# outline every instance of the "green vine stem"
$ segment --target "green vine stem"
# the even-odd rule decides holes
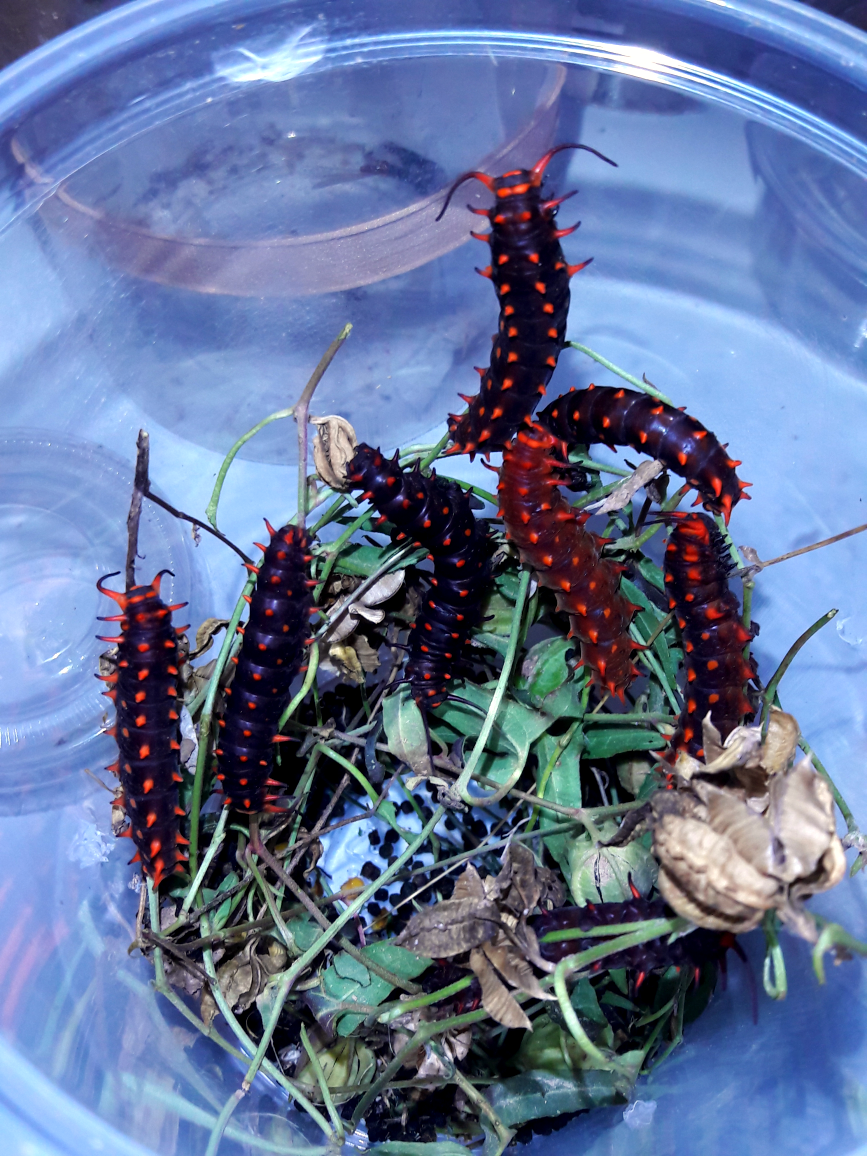
[[[836,617],[838,610],[833,609],[823,615],[798,637],[789,649],[765,689],[761,723],[765,734],[768,725],[770,706],[774,699],[779,684],[795,657],[805,644],[821,629]]]
[[[230,1096],[215,1123],[211,1132],[206,1150],[205,1156],[215,1156],[232,1115],[245,1095],[244,1089],[239,1089]]]
[[[765,991],[770,998],[779,1001],[785,999],[788,989],[785,961],[778,934],[778,919],[775,911],[771,910],[765,913],[762,925],[766,943],[766,952],[763,965],[763,984]]]
[[[404,851],[378,878],[360,892],[333,921],[328,931],[323,933],[285,972],[277,990],[272,1010],[264,1029],[261,1040],[245,1077],[245,1083],[249,1086],[263,1061],[279,1019],[284,1004],[293,984],[301,973],[319,954],[350,919],[359,912],[379,888],[385,885],[416,852],[427,840],[430,834],[446,813],[445,807],[439,806],[418,836],[409,843]]]
[[[655,387],[645,380],[640,379],[621,369],[603,356],[584,345],[577,342],[572,341],[565,344],[589,357],[611,372],[625,380],[637,388],[664,403],[673,406],[673,401]]]
[[[622,935],[598,946],[590,948],[561,960],[555,969],[553,982],[561,1013],[573,1037],[585,1053],[601,1068],[608,1070],[624,1069],[624,1065],[615,1058],[608,1058],[589,1040],[571,1003],[566,983],[568,976],[607,956],[630,948],[665,934],[678,935],[688,931],[692,926],[688,920],[678,917],[669,920],[663,919],[643,922],[654,927],[655,935],[646,930]]]
[[[197,760],[191,800],[190,827],[189,870],[194,878],[198,872],[200,817],[205,777],[208,763],[213,713],[221,677],[235,642],[237,628],[246,606],[245,597],[251,594],[256,581],[255,575],[250,575],[237,602],[227,626],[225,636],[215,663],[200,717]]]
[[[216,530],[217,526],[216,516],[222,489],[229,469],[238,453],[248,441],[252,439],[256,434],[273,422],[295,416],[298,403],[292,406],[275,412],[263,419],[239,438],[231,448],[220,467],[206,511],[206,518]],[[307,395],[308,399],[333,360],[337,352],[348,336],[352,326],[348,323],[328,348],[311,376],[302,393],[302,399]]]
[[[498,1144],[494,1150],[488,1152],[488,1156],[499,1156],[511,1142],[515,1132],[506,1126],[483,1094],[477,1090],[471,1082],[455,1067],[450,1078],[459,1086],[469,1100],[474,1103],[489,1120],[497,1136]]]
[[[840,947],[863,956],[867,955],[867,943],[857,940],[836,923],[828,923],[823,927],[812,953],[812,959],[814,972],[819,983],[824,984],[826,980],[824,965],[824,955],[830,950]]]
[[[468,785],[481,758],[486,743],[493,729],[499,709],[508,688],[521,634],[521,623],[530,580],[530,571],[523,568],[515,601],[515,608],[509,642],[500,675],[479,736],[468,760],[453,788],[454,792],[465,804],[479,806],[497,802],[513,787],[522,768],[512,777],[515,781],[499,787],[494,793],[481,799],[468,793]]]
[[[300,1031],[301,1041],[320,1089],[321,1094],[333,1126],[338,1143],[343,1143],[345,1135],[343,1121],[335,1105],[331,1094],[318,1056],[311,1044],[306,1028],[302,1023]]]

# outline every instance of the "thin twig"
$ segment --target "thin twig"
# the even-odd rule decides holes
[[[143,494],[148,500],[161,507],[177,519],[186,521],[212,535],[235,552],[245,563],[252,564],[252,559],[246,553],[219,530],[189,514],[179,510],[163,499],[154,494],[149,485]]]
[[[206,516],[212,527],[217,528],[216,516],[222,489],[230,466],[243,446],[260,431],[273,422],[294,416],[295,406],[290,406],[269,415],[258,423],[239,438],[230,449],[219,469],[210,500],[206,509]],[[351,326],[347,326],[329,348],[325,356],[317,366],[311,381],[315,378],[313,389],[325,371],[348,333]],[[323,366],[326,357],[329,361]]]
[[[139,530],[143,498],[149,487],[148,473],[149,469],[149,434],[141,428],[137,440],[137,453],[133,489],[127,521],[128,543],[125,567],[126,590],[131,590],[135,585],[135,566],[138,550]]]
[[[318,385],[334,358],[336,354],[351,332],[352,325],[347,323],[328,348],[313,372],[295,406],[293,415],[297,425],[298,437],[299,465],[297,525],[302,529],[306,528],[307,505],[308,501],[307,486],[308,419],[310,402]]]
[[[229,1097],[214,1125],[209,1138],[205,1156],[216,1156],[219,1147],[224,1133],[235,1110],[247,1093],[244,1088],[240,1088]]]
[[[770,566],[825,547],[858,534],[867,530],[867,523],[856,527],[813,544],[791,551],[767,561],[760,560],[757,553],[752,547],[740,546],[741,552],[747,560],[748,565],[742,568],[740,572],[745,578],[751,576]]]

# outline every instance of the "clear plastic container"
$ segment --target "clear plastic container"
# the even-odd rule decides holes
[[[345,413],[364,437],[391,446],[430,434],[487,357],[496,304],[487,284],[472,275],[467,188],[437,227],[440,190],[464,167],[531,162],[553,141],[580,139],[616,159],[617,170],[571,153],[552,174],[559,187],[578,185],[582,228],[567,253],[596,262],[574,285],[570,335],[659,386],[729,441],[754,489],[733,520],[734,536],[768,558],[865,521],[867,270],[867,38],[821,14],[783,1],[593,0],[577,8],[550,0],[293,4],[262,0],[142,0],[62,37],[0,74],[0,634],[0,1095],[5,1152],[203,1154],[211,1124],[241,1075],[150,990],[148,965],[127,955],[137,908],[124,851],[111,837],[106,793],[85,774],[107,762],[92,674],[96,576],[123,566],[126,506],[137,429],[151,432],[151,478],[173,504],[201,515],[224,451],[257,419],[292,402],[326,344],[347,320],[355,330],[316,395],[316,411]],[[592,1113],[538,1144],[545,1153],[855,1153],[867,1138],[864,969],[858,961],[830,969],[826,987],[817,987],[805,948],[787,943],[791,993],[785,1006],[763,1000],[757,1026],[740,967],[670,1061],[635,1091],[639,1104]],[[832,606],[838,623],[818,635],[786,675],[784,698],[858,814],[867,816],[867,647],[866,538],[859,537],[764,572],[756,592],[759,663],[772,670],[796,635]],[[242,450],[223,493],[221,528],[242,543],[294,508],[293,429],[278,422]],[[150,511],[143,568],[171,566],[194,623],[229,609],[242,582],[235,556]],[[263,1080],[234,1114],[222,1156],[271,1151],[300,1142],[305,1126]],[[815,903],[858,935],[867,932],[862,875]],[[576,352],[565,352],[551,389],[611,380]]]

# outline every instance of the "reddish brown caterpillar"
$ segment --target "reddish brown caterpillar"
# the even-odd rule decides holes
[[[589,515],[576,515],[557,489],[562,480],[557,474],[564,464],[551,457],[551,451],[561,444],[537,423],[527,424],[520,430],[510,448],[505,452],[498,488],[501,510],[507,535],[518,546],[522,560],[533,568],[540,584],[555,591],[558,607],[570,616],[570,635],[581,641],[581,663],[589,666],[597,683],[622,699],[629,682],[639,674],[631,659],[632,651],[643,649],[629,637],[628,626],[637,608],[619,590],[620,574],[626,567],[599,557],[603,540],[583,528]]]
[[[246,813],[279,810],[273,804],[278,795],[267,794],[268,788],[281,786],[270,778],[273,742],[286,741],[277,734],[279,719],[288,700],[291,684],[300,668],[310,636],[310,616],[315,613],[310,590],[317,582],[308,578],[309,542],[304,530],[289,524],[276,531],[265,521],[271,540],[267,546],[255,543],[265,553],[261,567],[245,564],[258,578],[252,595],[245,596],[250,608],[246,627],[237,627],[243,638],[232,685],[227,691],[227,707],[220,725],[217,778],[222,784],[225,805]]]
[[[99,636],[101,641],[117,644],[118,650],[114,673],[99,677],[111,687],[105,693],[116,705],[116,723],[107,733],[116,737],[120,758],[108,768],[118,774],[124,794],[114,802],[126,810],[131,825],[122,833],[132,839],[138,851],[130,862],[139,862],[156,887],[171,872],[183,873],[185,859],[178,846],[188,842],[179,832],[178,817],[185,814],[178,804],[179,760],[179,714],[177,709],[179,666],[177,633],[171,622],[171,613],[187,603],[166,606],[159,594],[162,570],[149,586],[135,586],[124,594],[104,587],[111,574],[97,581],[98,590],[116,602],[122,613],[99,620],[118,623],[120,632],[115,638]]]
[[[686,675],[685,705],[668,754],[670,761],[681,749],[696,757],[702,757],[702,721],[708,714],[724,740],[743,717],[754,712],[744,692],[745,684],[754,677],[754,670],[743,658],[743,648],[754,636],[740,621],[738,602],[728,586],[728,577],[732,569],[722,536],[712,519],[705,515],[684,513],[664,514],[664,520],[672,522],[672,531],[666,547],[664,569],[670,609],[674,611],[683,640]]]
[[[604,444],[610,447],[626,445],[656,457],[672,472],[686,478],[700,493],[695,503],[723,516],[727,524],[733,506],[742,498],[750,498],[743,492],[750,484],[739,480],[734,468],[742,463],[729,457],[724,446],[699,422],[684,412],[641,392],[592,385],[584,391],[573,390],[557,399],[538,415],[538,421],[555,437],[570,445]]]
[[[492,280],[501,306],[500,318],[489,369],[478,369],[482,379],[480,393],[473,397],[461,395],[471,408],[465,416],[449,415],[449,431],[454,444],[449,453],[472,453],[504,449],[523,421],[531,416],[539,397],[543,396],[563,347],[570,300],[569,280],[573,274],[587,266],[592,258],[576,265],[567,265],[559,240],[575,231],[580,223],[564,229],[555,228],[556,208],[573,193],[543,201],[541,189],[544,172],[554,155],[566,149],[583,149],[614,165],[609,159],[587,145],[563,144],[548,151],[531,169],[516,169],[496,178],[477,171],[466,172],[453,183],[437,220],[443,216],[455,190],[468,179],[478,179],[495,195],[495,205],[489,210],[471,208],[472,212],[490,219],[491,233],[470,235],[491,244],[491,265],[476,271]]]
[[[481,599],[488,585],[489,571],[485,532],[472,514],[468,496],[456,483],[422,475],[418,464],[410,471],[401,470],[397,456],[388,461],[379,450],[361,443],[347,468],[348,480],[381,512],[380,523],[389,522],[397,528],[397,540],[409,538],[418,546],[426,547],[435,566],[429,589],[414,627],[406,673],[415,701],[433,707],[440,705],[449,694],[449,684],[456,677],[470,634],[481,620]]]

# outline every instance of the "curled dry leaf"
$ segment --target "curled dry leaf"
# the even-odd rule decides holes
[[[342,490],[346,488],[346,467],[354,455],[357,439],[354,429],[346,419],[338,415],[330,415],[323,417],[311,417],[309,421],[317,427],[318,432],[313,441],[313,455],[315,468],[321,479],[334,490]]]
[[[447,900],[415,914],[395,943],[423,956],[431,958],[445,958],[463,953],[479,946],[496,935],[500,922],[499,913],[495,903],[487,899],[464,898]]]
[[[470,954],[470,965],[480,982],[482,993],[482,1004],[491,1017],[506,1027],[532,1030],[532,1024],[491,965],[484,951],[476,947]]]
[[[640,464],[629,477],[624,478],[604,499],[587,507],[592,513],[607,514],[622,510],[630,503],[635,495],[640,489],[644,488],[664,471],[664,464],[658,460],[650,460]]]
[[[356,630],[360,619],[376,624],[382,623],[386,612],[379,608],[380,604],[389,600],[401,589],[405,579],[405,571],[399,570],[385,575],[356,599],[351,593],[337,600],[329,615],[330,626],[325,634],[325,639],[330,643],[340,642]]]
[[[190,660],[200,657],[210,649],[217,634],[228,626],[229,620],[223,618],[209,617],[199,627],[196,633],[196,645],[194,650],[189,653],[188,658]]]
[[[826,782],[805,758],[792,767],[799,731],[797,721],[779,710],[770,716],[767,738],[762,742],[760,728],[737,728],[722,747],[705,729],[706,765],[692,760],[684,776],[678,763],[681,790],[657,792],[653,799],[654,852],[660,863],[658,886],[664,898],[679,914],[706,928],[741,932],[759,925],[766,910],[774,909],[794,933],[815,941],[816,927],[800,904],[806,896],[833,887],[845,874],[844,850],[836,833],[833,796]],[[730,771],[730,784],[721,786],[706,777]]]

